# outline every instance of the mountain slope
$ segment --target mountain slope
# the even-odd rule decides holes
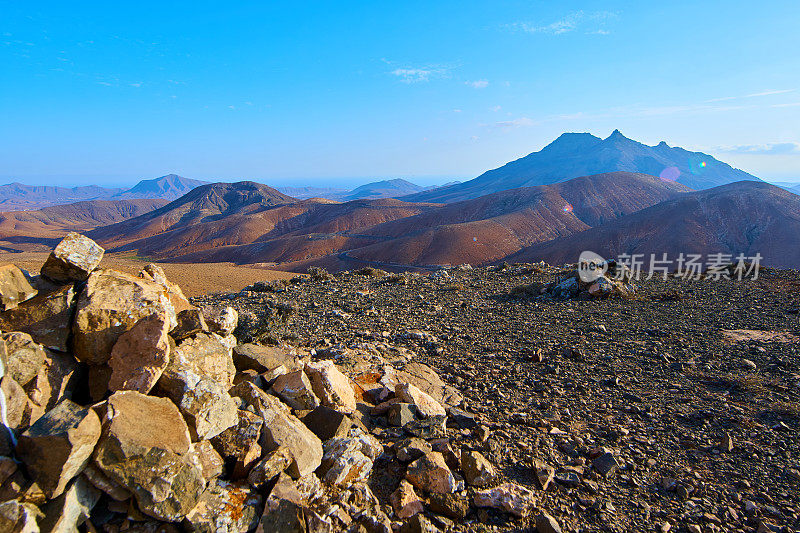
[[[650,254],[668,254],[668,259],[674,259],[681,253],[703,254],[704,260],[708,253],[744,254],[749,257],[759,253],[764,257],[762,264],[777,267],[800,268],[800,197],[766,183],[744,181],[686,194],[630,215],[571,236],[531,246],[509,256],[506,260],[523,262],[544,260],[552,264],[575,262],[583,250],[594,251],[609,259],[622,254],[645,254],[649,261]]]
[[[371,199],[400,197],[426,190],[426,188],[415,184],[403,179],[393,179],[370,183],[360,186],[337,198],[346,201],[358,199]]]
[[[616,129],[607,139],[601,139],[587,133],[566,133],[539,151],[485,173],[475,179],[451,186],[402,197],[405,201],[453,202],[477,197],[503,190],[562,182],[576,177],[618,171],[637,172],[658,176],[662,174],[693,189],[704,189],[731,182],[745,180],[759,180],[754,176],[723,163],[706,154],[670,147],[663,141],[655,146],[648,146],[627,138]]]
[[[0,241],[12,242],[17,244],[32,243],[42,243],[50,239],[61,239],[67,231],[85,232],[94,228],[122,221],[154,210],[166,204],[166,200],[154,199],[108,201],[104,200],[92,200],[47,207],[39,210],[8,212],[0,213]]]
[[[157,198],[168,200],[174,200],[182,196],[198,186],[204,185],[210,183],[204,181],[189,179],[174,174],[170,174],[162,177],[149,180],[143,180],[133,187],[123,192],[118,193],[113,196],[114,199]]]
[[[356,241],[362,245],[375,239],[343,236],[345,232],[416,214],[431,207],[423,204],[409,204],[395,200],[364,200],[342,203],[319,199],[299,201],[267,186],[250,182],[231,183],[221,183],[199,187],[180,199],[144,216],[95,230],[89,236],[117,251],[136,250],[139,254],[164,259],[187,261],[203,261],[266,262],[291,261],[336,252],[340,243]]]
[[[591,226],[626,215],[689,191],[685,186],[641,174],[617,172],[579,178],[558,184],[509,190],[443,206],[415,216],[364,229],[360,233],[382,237],[382,242],[350,252],[350,256],[366,260],[407,264],[454,264],[467,262],[481,264],[500,258],[533,243],[546,241],[585,230]]]

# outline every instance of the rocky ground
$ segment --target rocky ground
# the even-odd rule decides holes
[[[317,268],[304,277],[255,283],[243,291],[188,298],[158,265],[147,265],[135,275],[100,267],[103,249],[79,234],[70,234],[50,255],[35,277],[11,264],[0,268],[0,532],[272,532],[433,533],[437,531],[690,531],[794,531],[800,528],[800,370],[800,275],[795,271],[762,270],[759,280],[651,280],[623,284],[607,278],[584,284],[575,272],[541,264],[440,270],[430,275],[392,274],[371,268],[332,275]]]
[[[759,280],[649,280],[638,282],[635,294],[626,298],[591,300],[541,298],[539,285],[553,282],[560,269],[513,264],[502,268],[453,269],[428,276],[389,274],[370,269],[328,276],[324,272],[290,283],[258,284],[238,294],[222,294],[194,301],[198,305],[215,306],[232,305],[241,315],[239,334],[262,342],[284,342],[352,369],[378,358],[398,366],[427,364],[464,397],[458,407],[479,414],[477,429],[447,429],[448,446],[462,453],[477,452],[493,464],[497,475],[487,486],[514,483],[527,490],[524,516],[476,504],[477,487],[468,484],[453,496],[464,504],[466,517],[454,521],[442,520],[441,497],[420,490],[425,512],[435,525],[459,531],[528,530],[538,524],[540,531],[558,530],[541,522],[540,511],[545,511],[566,531],[789,531],[800,529],[800,317],[800,276],[797,271],[761,270]],[[384,504],[408,468],[391,449],[376,462],[371,484]],[[380,417],[368,418],[372,434],[391,441],[407,437]]]

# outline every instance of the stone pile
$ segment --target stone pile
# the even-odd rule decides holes
[[[363,359],[348,368],[334,363],[338,354],[238,342],[233,335],[239,318],[234,308],[197,309],[155,264],[146,266],[138,276],[98,267],[104,250],[85,236],[70,234],[58,245],[36,277],[12,265],[0,266],[0,409],[0,532],[81,531],[318,532],[361,531],[382,533],[443,530],[468,520],[481,508],[493,508],[516,517],[529,516],[538,502],[531,490],[501,480],[491,463],[468,442],[487,431],[473,414],[464,410],[460,393],[445,385],[431,368],[413,361],[396,368],[379,358]]]
[[[631,270],[612,260],[607,262],[608,269],[603,274],[584,279],[581,276],[579,270],[575,268],[558,273],[555,280],[548,284],[538,286],[535,295],[542,299],[564,300],[571,299],[588,300],[593,299],[630,298],[635,292]]]

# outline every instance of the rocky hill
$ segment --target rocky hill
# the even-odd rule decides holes
[[[479,269],[464,266],[424,276],[367,269],[333,276],[321,270],[290,280],[255,284],[240,292],[187,300],[157,265],[148,265],[136,276],[98,267],[105,251],[88,238],[72,233],[58,246],[33,278],[9,264],[0,269],[0,396],[4,413],[0,433],[0,530],[9,531],[437,532],[498,531],[788,531],[800,525],[796,494],[799,425],[800,279],[796,271],[763,270],[757,280],[699,280],[597,281],[585,290],[563,290],[573,275],[542,264]],[[594,291],[602,283],[617,288],[611,293]]]
[[[664,141],[654,146],[649,146],[627,138],[616,129],[608,138],[602,139],[587,133],[566,133],[542,149],[498,168],[488,171],[474,179],[451,186],[411,195],[402,199],[409,201],[442,202],[454,202],[474,198],[503,190],[557,183],[581,176],[619,171],[648,174],[675,181],[693,189],[703,189],[743,180],[759,180],[755,176],[734,168],[704,153],[688,151],[678,147],[670,147]]]

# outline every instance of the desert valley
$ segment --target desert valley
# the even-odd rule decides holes
[[[431,270],[468,263],[477,266],[509,262],[573,263],[582,250],[593,250],[610,259],[623,254],[686,253],[762,254],[764,265],[783,268],[800,268],[800,197],[797,192],[773,186],[702,153],[693,153],[661,143],[655,146],[643,145],[616,132],[604,140],[588,134],[564,134],[540,151],[464,182],[423,191],[402,179],[366,185],[346,195],[332,194],[342,200],[317,197],[299,199],[256,182],[205,183],[172,175],[143,182],[129,190],[102,190],[98,187],[66,190],[8,185],[0,193],[3,205],[27,205],[29,210],[0,213],[0,245],[5,261],[40,261],[68,231],[84,232],[107,249],[109,256],[170,264],[213,264],[239,275],[257,269],[304,273],[312,266],[338,271],[372,266],[390,270]],[[86,194],[89,189],[98,197],[74,203],[63,203]],[[244,276],[245,285],[257,280]],[[277,275],[264,272],[264,280]]]

